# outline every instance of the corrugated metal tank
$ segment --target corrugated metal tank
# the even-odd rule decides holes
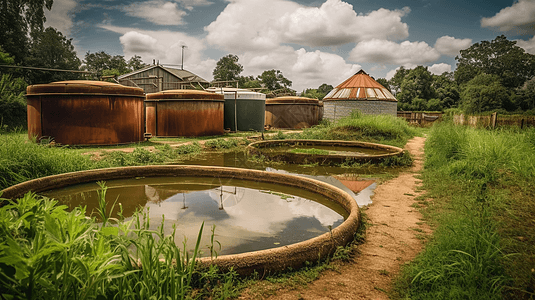
[[[129,87],[107,82],[78,80],[55,82],[48,84],[31,85],[27,87],[27,96],[28,134],[30,138],[52,137],[56,143],[72,145],[105,145],[120,144],[144,141],[144,129],[143,122],[144,116],[143,103],[145,96],[142,88]]]
[[[244,89],[230,88],[210,88],[206,90],[224,95],[225,100],[224,115],[224,128],[233,131],[264,131],[266,96],[265,94],[259,93]]]
[[[322,112],[322,105],[319,100],[305,97],[286,96],[282,97],[272,98],[266,100],[266,104],[265,125],[275,128],[288,129],[298,129],[310,127],[319,123]]]
[[[202,91],[181,89],[183,90],[168,90],[160,92],[147,94],[145,102],[146,104],[146,123],[147,133],[151,133],[154,136],[165,136],[169,137],[186,136],[195,136],[222,135],[224,132],[224,99],[223,95]]]

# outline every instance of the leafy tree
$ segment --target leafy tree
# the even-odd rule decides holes
[[[237,62],[239,60],[238,56],[231,54],[227,54],[229,55],[223,57],[218,61],[214,70],[213,71],[214,80],[221,81],[226,81],[237,80],[239,79],[239,75],[243,70],[243,66]]]
[[[477,43],[466,49],[460,51],[460,55],[456,56],[457,64],[457,68],[455,74],[455,78],[458,84],[465,84],[474,78],[479,74],[484,73],[498,76],[502,85],[507,88],[515,88],[521,85],[535,75],[535,56],[527,53],[521,48],[517,46],[515,41],[509,41],[503,34],[490,41],[484,41]]]
[[[143,68],[147,66],[149,66],[143,62],[140,56],[136,55],[135,55],[129,59],[127,63],[127,68],[131,71],[135,71]]]
[[[50,10],[54,0],[0,0],[0,46],[8,53],[14,56],[15,63],[23,63],[28,54],[28,46],[30,43],[30,37],[33,38],[43,30],[45,19],[44,8]]]
[[[323,95],[320,99],[323,99],[330,91],[334,89],[334,87],[325,83],[324,83],[317,88],[319,89],[317,89],[320,94],[324,94]]]
[[[461,95],[463,107],[467,113],[479,113],[502,108],[502,104],[509,102],[509,95],[507,90],[500,82],[500,78],[496,75],[485,74],[483,73],[478,75],[471,80],[464,86]]]
[[[13,57],[8,53],[4,52],[3,48],[0,45],[0,64],[13,65],[15,61]]]
[[[401,85],[403,81],[408,74],[410,70],[406,69],[402,66],[396,71],[396,72],[394,76],[389,80],[389,90],[395,95],[401,91]]]
[[[22,78],[13,78],[12,74],[4,74],[0,73],[0,132],[20,127],[26,127],[27,123],[26,118],[27,115],[26,110],[26,101],[24,95],[27,84]],[[10,65],[14,63],[15,59],[0,47],[0,64],[6,64]]]
[[[454,75],[453,72],[445,72],[440,75],[433,75],[433,86],[436,92],[436,96],[440,103],[441,108],[449,108],[457,106],[460,100],[460,93],[458,85],[454,79]],[[436,103],[431,104],[429,102],[428,106],[438,107],[434,104]],[[438,109],[429,109],[432,110],[440,110]]]
[[[130,70],[127,63],[122,55],[117,55],[113,56],[103,51],[100,51],[95,53],[91,53],[88,51],[85,56],[84,62],[86,70],[95,72],[100,75],[102,75],[104,70],[117,70],[112,72],[120,74],[127,74]]]
[[[265,88],[270,91],[274,91],[284,89],[288,89],[292,85],[291,81],[284,77],[281,71],[272,69],[273,70],[264,71],[258,78],[263,86]]]
[[[30,55],[28,59],[28,65],[36,67],[49,68],[67,70],[80,70],[81,62],[77,56],[71,41],[73,39],[67,39],[62,33],[51,27],[47,27],[44,31],[37,34],[30,50]],[[78,79],[79,75],[75,73],[47,71],[40,71],[36,70],[28,73],[28,82],[31,84],[46,83],[63,80]]]
[[[419,66],[415,68],[410,70],[403,80],[401,84],[401,91],[397,93],[396,97],[399,102],[406,103],[411,103],[414,99],[418,98],[427,101],[435,96],[435,90],[433,87],[433,78],[432,74],[428,71],[427,67]]]
[[[516,107],[522,110],[527,111],[531,110],[531,111],[535,110],[535,77],[525,82],[523,86],[517,89],[514,95],[512,100]]]
[[[390,84],[388,80],[384,78],[378,78],[376,81],[384,87],[390,91],[391,91]]]
[[[318,91],[318,89],[306,89],[301,93],[301,97],[304,97],[316,99],[320,99],[321,95]]]
[[[24,96],[24,92],[27,85],[22,78],[14,78],[9,74],[2,74],[0,78],[0,131],[13,129],[19,127],[26,127],[27,123],[26,118],[27,114],[26,109],[26,101]]]
[[[302,97],[314,98],[315,99],[321,100],[333,89],[333,85],[328,85],[324,83],[325,84],[320,85],[317,89],[308,89],[304,90],[301,94]]]

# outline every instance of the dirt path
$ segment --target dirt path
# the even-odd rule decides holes
[[[353,262],[342,265],[337,271],[327,271],[317,280],[305,287],[294,290],[282,290],[267,299],[312,299],[316,300],[329,299],[389,299],[387,293],[392,287],[392,280],[399,272],[401,266],[413,259],[422,248],[422,243],[419,236],[430,232],[429,227],[421,221],[421,215],[412,205],[416,202],[414,198],[420,194],[417,187],[421,181],[415,178],[422,167],[423,149],[425,138],[417,137],[409,141],[405,147],[415,158],[414,166],[410,171],[402,173],[396,178],[381,184],[375,191],[373,202],[366,211],[370,225],[366,234],[366,242],[358,247],[359,254]],[[240,299],[249,299],[247,295],[243,295]]]

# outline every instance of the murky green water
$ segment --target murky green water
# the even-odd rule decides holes
[[[245,152],[242,151],[238,152],[231,152],[227,153],[213,152],[207,152],[182,161],[178,164],[189,165],[218,166],[244,168],[248,169],[265,170],[268,168],[283,170],[294,174],[317,175],[326,176],[333,175],[337,175],[349,173],[356,173],[364,175],[369,174],[376,174],[385,172],[385,168],[378,166],[370,165],[360,168],[356,168],[329,166],[324,166],[316,164],[310,165],[301,165],[276,162],[262,161],[255,161],[250,159]],[[395,169],[391,169],[387,171],[395,172]]]
[[[150,178],[115,180],[107,182],[108,189],[107,198],[110,206],[117,198],[117,203],[121,203],[126,217],[130,216],[139,207],[148,209],[151,220],[151,228],[156,229],[162,221],[162,215],[165,216],[165,233],[170,234],[174,223],[177,227],[177,241],[181,244],[184,236],[188,242],[188,248],[193,248],[201,222],[206,222],[201,245],[208,256],[207,246],[210,240],[210,227],[216,224],[215,239],[223,245],[218,254],[233,254],[265,249],[287,245],[306,240],[322,234],[343,223],[345,212],[341,207],[320,195],[299,189],[285,186],[244,180],[189,177],[160,177]],[[88,213],[95,210],[98,204],[97,183],[72,186],[43,193],[44,195],[58,199],[61,203],[73,207],[80,205],[87,206]]]

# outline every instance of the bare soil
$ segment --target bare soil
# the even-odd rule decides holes
[[[415,205],[415,198],[423,192],[419,187],[421,181],[416,178],[422,168],[423,150],[425,138],[417,137],[410,140],[405,147],[414,157],[414,165],[409,171],[402,173],[397,177],[382,184],[376,188],[371,205],[365,210],[368,220],[369,226],[366,232],[366,242],[358,246],[356,257],[351,262],[341,264],[335,271],[331,270],[323,272],[319,278],[307,286],[290,289],[277,290],[275,294],[266,299],[312,299],[316,300],[339,299],[389,299],[388,295],[392,288],[392,281],[399,273],[401,267],[412,260],[422,250],[424,237],[431,232],[429,226],[422,221],[422,217]],[[246,291],[238,299],[256,299],[260,295],[253,295]]]

